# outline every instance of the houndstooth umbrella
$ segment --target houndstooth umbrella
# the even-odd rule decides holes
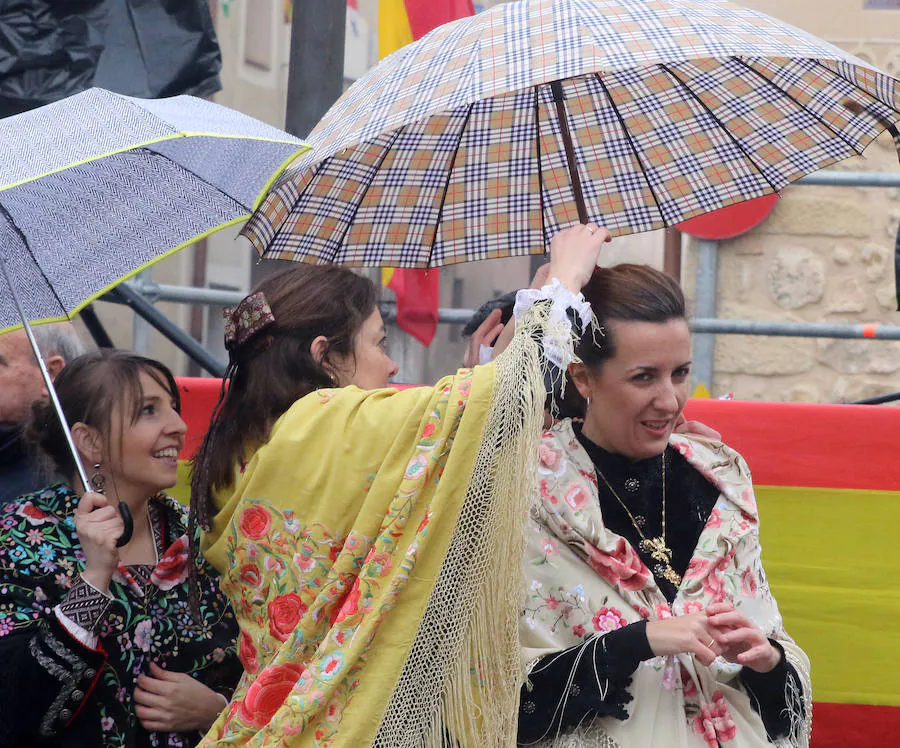
[[[31,322],[66,318],[113,286],[156,261],[219,228],[246,220],[270,176],[305,145],[282,131],[227,108],[188,95],[158,100],[136,99],[93,88],[70,98],[0,121],[0,253],[22,295],[24,313]],[[21,325],[19,313],[0,280],[0,330]]]
[[[0,121],[0,266],[7,283],[0,281],[0,332],[24,324],[57,411],[59,404],[27,322],[63,320],[129,276],[214,231],[246,219],[270,178],[305,145],[286,133],[230,109],[188,95],[159,100],[142,100],[95,89]],[[87,481],[70,438],[69,443],[86,486]]]
[[[594,220],[619,235],[661,228],[740,201],[775,192],[805,174],[857,154],[900,117],[900,83],[858,59],[787,24],[719,0],[519,0],[439,28],[383,61],[347,91],[310,134],[311,151],[291,165],[243,230],[265,257],[363,265],[431,267],[464,261],[539,253],[554,232],[576,221]]]

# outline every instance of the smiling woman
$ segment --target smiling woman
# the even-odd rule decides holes
[[[68,481],[22,497],[0,508],[0,652],[6,676],[0,686],[0,743],[5,746],[108,746],[193,745],[221,711],[241,673],[235,647],[237,628],[231,609],[219,591],[215,572],[198,559],[199,613],[193,616],[189,604],[188,570],[191,566],[186,511],[163,492],[177,481],[177,456],[183,445],[186,427],[181,417],[178,391],[170,371],[158,362],[122,351],[102,350],[74,359],[56,378],[56,388],[82,462],[94,468],[89,491],[77,480],[75,466],[54,411],[48,405],[36,405],[30,434]],[[117,505],[127,505],[135,522],[132,538],[119,549],[124,524]]]
[[[518,739],[522,744],[698,747],[779,745],[800,748],[808,744],[811,700],[807,658],[786,633],[761,565],[756,506],[748,469],[741,456],[717,440],[675,433],[689,392],[691,343],[682,291],[673,279],[647,266],[623,265],[597,270],[583,291],[601,325],[598,334],[585,333],[575,350],[582,362],[569,365],[568,406],[583,417],[563,420],[544,434],[540,456],[540,495],[531,516],[526,564],[526,602],[520,628],[529,683],[522,689]]]

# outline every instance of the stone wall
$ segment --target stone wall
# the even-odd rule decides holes
[[[900,221],[900,189],[821,187],[790,185],[770,217],[753,232],[720,244],[717,305],[719,317],[771,321],[900,324],[893,278],[894,243]],[[733,393],[736,398],[820,402],[843,402],[900,390],[900,343],[871,340],[839,340],[717,335],[712,395]],[[750,0],[742,3],[797,24],[893,74],[900,74],[900,11],[863,11],[860,4],[836,0],[783,3]],[[898,172],[898,156],[890,138],[884,135],[861,156],[836,166],[840,170]],[[694,245],[688,242],[683,278],[689,297],[693,297]]]

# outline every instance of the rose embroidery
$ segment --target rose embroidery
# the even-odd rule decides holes
[[[705,739],[709,748],[718,748],[720,743],[733,740],[736,735],[736,726],[729,712],[724,696],[721,691],[715,691],[712,703],[704,702],[700,703],[701,714],[695,717],[693,726],[695,731]]]
[[[265,726],[271,719],[290,693],[303,673],[303,669],[300,665],[289,663],[283,665],[266,668],[256,679],[248,689],[244,699],[240,705],[240,717],[242,721],[257,728]]]
[[[189,550],[189,543],[186,535],[182,535],[165,552],[151,575],[151,580],[160,590],[167,591],[184,582],[187,578],[188,572]]]
[[[245,631],[241,632],[239,651],[239,658],[245,669],[248,673],[253,674],[258,670],[259,666],[257,651],[251,636]]]
[[[650,578],[650,573],[636,552],[623,538],[619,538],[614,550],[609,553],[602,551],[591,545],[587,545],[588,560],[593,569],[605,580],[612,585],[620,585],[623,590],[636,591],[646,587]]]
[[[239,521],[240,530],[246,538],[253,540],[260,540],[268,533],[271,527],[271,516],[268,510],[258,505],[251,505],[242,511]]]
[[[285,642],[307,610],[307,606],[297,593],[291,592],[278,596],[268,604],[269,626],[270,633],[280,641]]]

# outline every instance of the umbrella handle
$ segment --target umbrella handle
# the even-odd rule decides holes
[[[128,506],[125,502],[120,501],[118,505],[119,512],[123,521],[124,528],[123,532],[116,542],[116,547],[120,548],[127,544],[132,539],[134,526],[133,517]]]

